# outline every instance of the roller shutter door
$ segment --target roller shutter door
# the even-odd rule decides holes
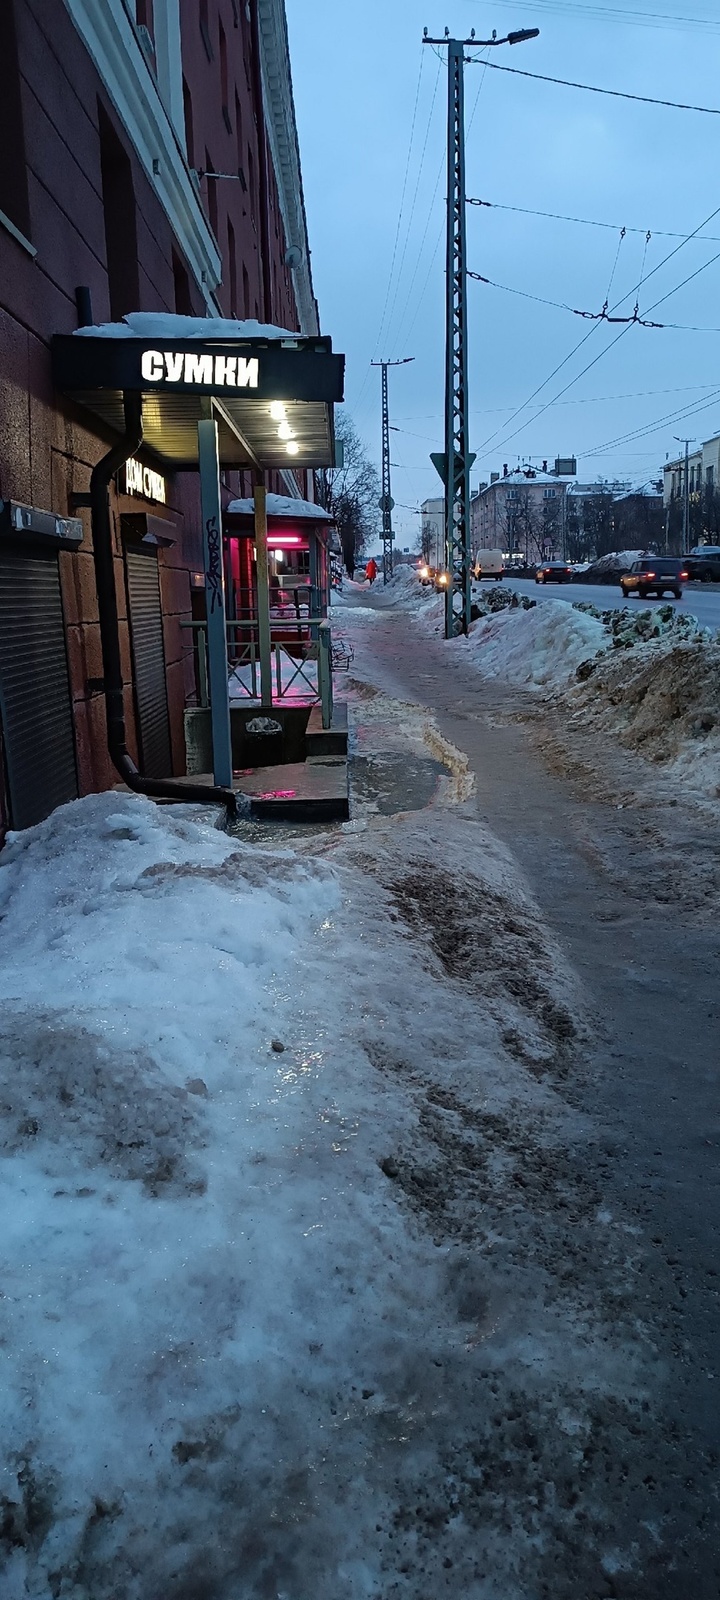
[[[73,724],[57,554],[20,551],[0,543],[0,714],[11,826],[22,830],[42,820],[57,806],[78,796]]]
[[[143,775],[155,778],[168,777],[172,771],[163,632],[157,554],[153,548],[146,549],[128,544],[126,548],[126,570],[141,769]]]

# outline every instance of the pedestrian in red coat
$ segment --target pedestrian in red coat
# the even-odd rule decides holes
[[[371,556],[366,565],[365,574],[370,586],[374,583],[378,570],[375,560]]]

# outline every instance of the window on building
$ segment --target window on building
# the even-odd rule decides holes
[[[714,487],[714,469],[713,465],[709,465],[706,469],[706,487],[708,491],[712,491]]]
[[[183,77],[183,102],[187,160],[191,168],[196,168],[192,98],[187,81]]]
[[[250,291],[249,276],[245,264],[243,264],[242,272],[243,286],[243,310],[245,318],[249,318],[250,314]]]
[[[110,312],[112,321],[119,321],[126,313],[140,309],[136,213],[136,208],[131,160],[104,108],[99,104],[100,157]]]
[[[154,29],[153,0],[136,0],[136,20],[139,25],[145,27],[148,31],[152,39],[154,39]]]
[[[235,115],[235,127],[237,158],[237,168],[241,188],[244,192],[247,187],[245,175],[244,164],[243,121],[241,104],[236,90],[234,97]]]
[[[22,95],[16,32],[14,0],[4,0],[0,7],[0,61],[2,65],[2,89],[0,93],[0,149],[2,153],[0,164],[0,210],[27,239],[30,231],[29,201],[23,123]]]
[[[238,314],[237,301],[237,262],[235,232],[232,223],[228,217],[227,226],[228,258],[228,287],[230,303],[230,313],[233,318],[237,318]]]
[[[211,228],[217,240],[218,234],[218,213],[217,190],[217,179],[206,177],[208,214]],[[213,163],[207,147],[205,153],[205,173],[213,173],[217,170]]]
[[[229,104],[228,69],[228,59],[227,42],[224,28],[221,19],[218,23],[219,58],[220,66],[221,106],[223,117],[228,133],[232,133],[232,127]]]
[[[251,215],[254,227],[255,225],[257,211],[255,181],[255,164],[252,150],[249,144],[247,148],[248,174],[248,183],[251,207]]]
[[[185,315],[193,315],[194,311],[191,294],[189,275],[186,268],[174,249],[172,255],[174,287],[174,301],[176,314]]]
[[[247,83],[249,88],[251,85],[251,52],[252,48],[251,31],[246,0],[239,0],[242,42],[242,52]]]
[[[556,494],[557,492],[555,488],[545,488],[543,491],[543,496],[545,500],[553,499],[556,498]]]
[[[200,31],[207,57],[209,61],[213,60],[213,52],[210,32],[208,0],[199,0],[199,23]]]

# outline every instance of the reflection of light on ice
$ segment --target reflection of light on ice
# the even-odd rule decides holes
[[[301,701],[318,697],[317,661],[313,660],[300,661],[290,657],[283,652],[280,656],[282,699]],[[245,662],[233,668],[229,675],[229,694],[231,701],[252,698],[260,699],[260,664],[256,659],[254,671],[254,688],[253,683],[253,667],[251,662]],[[277,695],[277,660],[273,652],[272,663],[273,694]]]

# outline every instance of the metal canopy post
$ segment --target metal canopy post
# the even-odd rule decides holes
[[[264,484],[254,484],[254,531],[255,537],[258,621],[258,639],[260,662],[261,701],[263,707],[272,708],[272,663],[267,536],[266,489]]]
[[[224,572],[222,554],[222,521],[219,472],[218,429],[214,419],[198,420],[198,459],[200,479],[207,616],[207,633],[214,779],[216,784],[232,787],[232,764],[228,677]]]

